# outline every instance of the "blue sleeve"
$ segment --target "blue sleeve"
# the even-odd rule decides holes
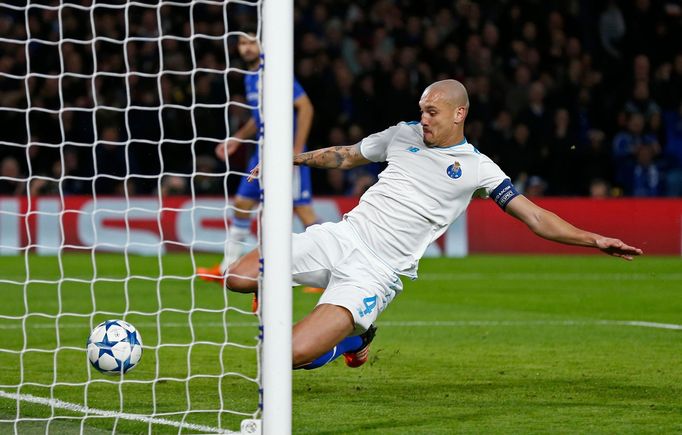
[[[298,81],[294,77],[294,85],[293,100],[295,101],[300,97],[306,95],[305,91]]]
[[[506,179],[501,183],[491,192],[490,197],[505,211],[506,207],[511,200],[520,194],[515,188],[509,179]]]

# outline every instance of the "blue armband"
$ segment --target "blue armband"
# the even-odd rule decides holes
[[[491,192],[490,197],[496,202],[498,206],[504,210],[509,202],[514,198],[520,194],[515,188],[509,179],[506,179],[501,183]]]

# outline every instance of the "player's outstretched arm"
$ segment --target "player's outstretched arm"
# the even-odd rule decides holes
[[[346,169],[350,169],[362,165],[370,163],[370,160],[366,159],[361,153],[359,144],[347,146],[335,146],[307,152],[299,154],[294,156],[293,165],[304,165],[317,168],[329,169],[333,168]],[[260,173],[260,165],[258,165],[251,170],[248,180],[250,182],[258,177]]]
[[[350,169],[362,165],[370,163],[370,160],[366,159],[360,151],[359,143],[355,145],[345,146],[335,146],[316,150],[299,154],[294,157],[293,165],[303,165],[317,168],[330,169],[334,168],[343,169]]]
[[[582,230],[572,225],[553,213],[538,206],[520,194],[507,204],[505,211],[509,214],[525,223],[535,234],[546,239],[566,244],[597,248],[606,254],[630,260],[644,252],[640,249],[626,244],[620,240],[602,236],[598,234]]]

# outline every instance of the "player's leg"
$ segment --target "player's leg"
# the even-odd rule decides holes
[[[294,168],[293,187],[293,191],[294,205],[293,209],[294,213],[299,219],[306,229],[307,228],[318,223],[318,218],[312,206],[312,196],[310,168],[303,166],[297,166]],[[302,292],[309,293],[321,293],[325,290],[319,287],[305,286]]]
[[[233,205],[234,209],[233,219],[229,228],[229,236],[225,255],[222,262],[211,267],[203,267],[197,268],[197,272],[200,278],[207,281],[217,282],[222,284],[224,276],[228,266],[241,256],[244,250],[244,243],[250,234],[252,210],[260,201],[260,185],[258,179],[251,182],[247,182],[247,177],[243,177],[239,184]],[[248,164],[248,168],[254,168],[258,163],[258,157],[255,153],[251,158]]]
[[[251,232],[251,220],[252,214],[249,212],[257,206],[259,202],[257,197],[238,195],[233,205],[235,210],[233,216],[232,223],[229,230],[229,237],[226,254],[221,264],[221,269],[223,273],[227,270],[228,266],[238,259],[243,253],[245,241]],[[252,192],[244,192],[249,194]]]
[[[293,367],[310,369],[319,367],[333,360],[344,352],[360,346],[351,344],[351,349],[345,349],[348,345],[346,338],[354,331],[355,327],[352,315],[346,308],[329,304],[320,304],[310,314],[296,324],[293,329],[292,338]],[[358,342],[358,337],[353,337],[354,341]]]
[[[244,245],[246,239],[250,233],[250,225],[251,219],[248,211],[254,208],[259,203],[249,198],[237,197],[234,204],[235,210],[232,224],[229,229],[229,235],[226,250],[226,254],[221,262],[209,267],[197,267],[197,273],[200,279],[210,282],[214,282],[222,284],[228,266],[236,260],[241,255]]]
[[[292,179],[293,186],[292,191],[294,213],[298,216],[302,223],[306,228],[319,222],[312,206],[312,188],[310,167],[304,166],[295,166]]]
[[[254,249],[240,258],[229,266],[224,281],[225,287],[230,290],[242,293],[255,293],[258,288],[258,278],[260,271],[260,253],[258,249]]]
[[[320,304],[305,318],[294,326],[293,335],[293,365],[295,369],[315,369],[323,366],[343,355],[346,363],[350,367],[359,367],[367,361],[369,353],[369,347],[376,333],[376,327],[371,324],[366,331],[359,335],[354,335],[357,326],[351,313],[344,307],[331,304]]]
[[[294,205],[294,213],[298,216],[302,223],[306,228],[317,223],[317,217],[313,209],[312,205],[308,204]],[[303,286],[303,293],[322,293],[324,290],[324,288],[311,286]]]
[[[293,209],[295,214],[300,220],[304,227],[308,227],[317,223],[318,223],[317,217],[311,204],[305,204],[303,205],[295,205]]]
[[[228,266],[231,264],[244,253],[244,243],[250,234],[252,213],[250,213],[260,201],[261,190],[260,183],[258,179],[249,182],[247,178],[242,178],[238,187],[233,206],[234,208],[234,213],[229,232],[229,239],[226,254],[221,265],[222,271],[225,272]],[[249,162],[248,167],[253,169],[258,163],[258,156],[254,154]]]

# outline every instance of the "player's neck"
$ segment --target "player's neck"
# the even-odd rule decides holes
[[[248,65],[247,66],[250,71],[256,71],[259,69],[260,65],[260,59],[259,57],[256,61],[248,63]]]
[[[445,140],[437,144],[432,144],[428,147],[435,148],[448,148],[453,146],[462,144],[467,143],[463,132],[457,132],[457,133],[449,137]]]

